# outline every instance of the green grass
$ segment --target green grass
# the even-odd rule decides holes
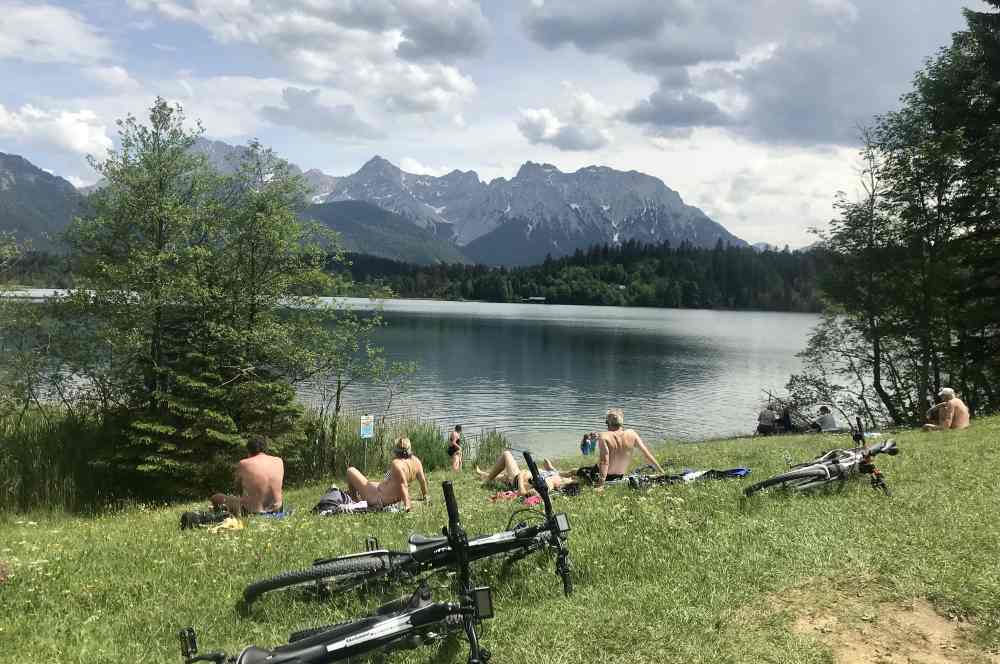
[[[571,514],[570,544],[577,592],[566,600],[550,561],[542,558],[523,561],[503,579],[495,566],[477,567],[476,581],[493,585],[497,616],[483,626],[483,643],[494,652],[494,662],[747,662],[832,663],[834,655],[816,637],[791,630],[794,616],[782,597],[821,603],[834,596],[860,598],[871,604],[927,598],[940,613],[965,619],[973,653],[1000,646],[1000,520],[995,516],[1000,499],[1000,418],[978,419],[968,431],[947,434],[899,433],[900,456],[878,460],[895,495],[887,500],[859,481],[838,491],[806,496],[765,494],[744,502],[738,498],[749,479],[655,488],[641,493],[622,488],[556,500],[556,507]],[[0,557],[13,573],[0,587],[0,661],[127,662],[180,662],[174,634],[183,626],[196,626],[203,650],[283,643],[290,631],[359,616],[385,597],[350,596],[326,602],[264,597],[249,618],[240,618],[233,609],[246,583],[281,571],[307,566],[314,557],[361,551],[366,535],[377,535],[384,546],[402,547],[409,532],[435,533],[446,520],[438,483],[448,475],[432,473],[432,501],[411,513],[314,518],[307,513],[324,488],[321,484],[288,492],[287,500],[299,513],[283,521],[250,521],[244,530],[223,534],[178,531],[179,506],[167,509],[138,506],[117,514],[86,518],[47,512],[24,515],[0,514]],[[677,467],[751,467],[756,481],[784,468],[783,451],[802,461],[825,448],[847,444],[848,438],[817,435],[661,446],[656,454]],[[502,529],[513,506],[492,504],[468,473],[456,485],[465,525],[473,534]],[[431,647],[393,656],[392,662],[466,661],[462,643],[446,651]]]

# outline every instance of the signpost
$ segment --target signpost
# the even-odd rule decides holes
[[[366,414],[361,417],[360,422],[360,437],[364,439],[370,439],[374,437],[374,416]]]
[[[374,416],[365,413],[360,420],[360,435],[361,439],[365,440],[364,450],[365,462],[365,469],[367,472],[367,465],[368,445],[367,441],[374,437]]]

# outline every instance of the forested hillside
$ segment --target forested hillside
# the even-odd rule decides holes
[[[800,253],[764,251],[718,245],[713,249],[698,249],[685,244],[675,248],[668,243],[652,245],[631,241],[619,246],[596,246],[565,258],[547,260],[541,265],[512,269],[462,265],[414,266],[367,256],[352,255],[351,275],[359,282],[371,284],[381,281],[400,296],[514,302],[540,297],[549,303],[567,304],[780,310],[785,311],[818,311],[820,307],[815,287],[817,274],[827,262],[821,252]]]

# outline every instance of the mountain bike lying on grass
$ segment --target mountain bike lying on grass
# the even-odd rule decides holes
[[[368,552],[316,560],[311,568],[288,572],[247,585],[243,595],[243,609],[247,611],[256,599],[269,591],[295,589],[312,589],[323,595],[335,594],[375,581],[392,584],[407,581],[427,571],[455,566],[458,555],[446,537],[429,537],[414,534],[409,537],[410,550],[406,552],[378,549],[377,540],[370,539]],[[509,565],[534,552],[550,548],[556,555],[556,572],[562,579],[565,595],[573,592],[568,549],[565,542],[571,527],[565,513],[554,513],[547,486],[529,452],[524,452],[524,457],[531,473],[533,486],[543,502],[544,512],[533,509],[522,509],[513,513],[505,531],[471,540],[468,544],[468,557],[471,562],[497,556],[505,558],[504,564]],[[513,518],[522,514],[529,514],[540,520],[531,526],[523,522],[512,526]]]
[[[470,543],[461,524],[451,481],[442,484],[450,523],[443,531],[447,548],[454,553],[452,560],[459,573],[459,597],[457,602],[433,602],[429,588],[424,582],[412,596],[386,604],[370,616],[354,621],[295,632],[289,638],[289,643],[270,650],[249,646],[233,657],[221,652],[198,654],[197,638],[193,628],[188,627],[180,632],[182,656],[186,664],[197,662],[213,662],[221,664],[325,664],[344,661],[353,657],[413,648],[441,639],[448,633],[464,629],[470,648],[468,664],[486,664],[491,654],[479,644],[476,627],[479,622],[493,616],[492,597],[490,587],[473,587],[470,566]]]
[[[774,487],[800,491],[814,488],[838,481],[844,481],[860,474],[869,474],[872,487],[883,491],[886,495],[890,495],[890,491],[881,472],[877,469],[872,461],[873,457],[879,454],[897,455],[899,450],[893,439],[869,447],[865,446],[865,437],[860,418],[856,418],[856,429],[852,428],[852,437],[856,446],[851,449],[833,449],[809,462],[793,466],[790,470],[779,474],[746,488],[743,493],[748,497],[765,489]]]

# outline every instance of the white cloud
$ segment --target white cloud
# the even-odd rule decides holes
[[[130,76],[127,70],[120,66],[95,66],[90,67],[85,70],[86,75],[110,89],[123,90],[138,89],[140,86],[138,82]]]
[[[25,3],[0,0],[0,57],[38,63],[68,62],[73,63],[91,63],[106,58],[110,53],[110,43],[81,16],[63,8],[41,3]]]
[[[101,155],[113,145],[107,134],[107,128],[96,113],[88,109],[76,111],[53,111],[41,109],[31,105],[23,105],[20,110],[8,110],[0,103],[0,136],[20,141],[43,144],[81,155],[92,154]]]
[[[411,157],[403,157],[399,163],[399,167],[404,171],[414,174],[422,174],[436,176],[442,176],[453,170],[446,167],[434,167],[426,165]]]
[[[384,100],[391,110],[404,113],[449,111],[476,92],[475,84],[450,61],[456,58],[483,52],[488,27],[477,2],[470,0],[452,0],[446,4],[422,0],[387,0],[383,2],[320,2],[316,0],[290,0],[278,6],[264,0],[227,1],[223,0],[128,0],[133,9],[154,10],[171,19],[199,24],[221,43],[244,42],[267,49],[292,69],[294,77],[326,84],[375,100]]]
[[[534,144],[548,144],[565,151],[583,151],[594,150],[607,146],[613,138],[607,128],[610,123],[612,112],[589,93],[576,90],[569,82],[562,85],[570,94],[569,102],[565,106],[565,111],[558,113],[546,107],[521,109],[517,125],[522,135]]]

